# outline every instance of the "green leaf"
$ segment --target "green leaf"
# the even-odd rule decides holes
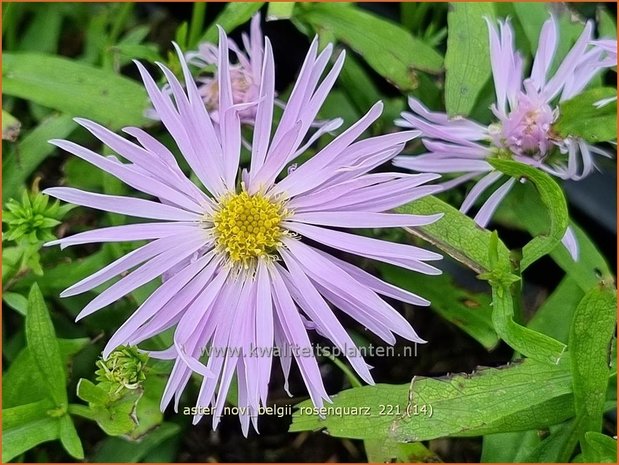
[[[573,415],[573,409],[565,408],[571,404],[571,375],[565,363],[558,365],[542,364],[531,359],[500,368],[487,368],[470,375],[455,375],[434,379],[417,377],[408,385],[377,385],[351,389],[340,392],[325,409],[325,418],[321,419],[314,411],[311,401],[302,402],[294,414],[290,431],[315,430],[325,428],[331,436],[365,439],[385,437],[398,442],[417,442],[442,437],[461,437],[540,428],[561,422]]]
[[[584,92],[571,99],[561,103],[559,107],[559,117],[552,128],[555,133],[563,138],[572,137],[578,137],[592,143],[615,140],[617,136],[617,104],[616,100],[617,89],[608,87],[598,87]],[[616,99],[600,107],[596,103],[613,97]]]
[[[617,463],[617,440],[597,432],[587,432],[585,435],[585,441],[590,452],[589,458],[586,460],[595,463]]]
[[[146,92],[142,86],[134,81],[118,75],[111,71],[104,70],[76,61],[60,57],[34,53],[4,53],[2,75],[4,94],[19,97],[71,115],[92,119],[105,126],[114,129],[130,125],[140,126],[149,122],[143,114],[148,106]]]
[[[497,433],[484,436],[483,441],[482,454],[480,459],[480,463],[518,463],[523,461],[522,458],[532,451],[540,442],[540,438],[537,431],[523,431],[519,432]]]
[[[490,159],[490,164],[503,173],[520,180],[525,179],[533,183],[537,190],[542,204],[547,208],[549,219],[549,225],[547,233],[538,235],[525,245],[522,251],[522,259],[520,265],[521,272],[540,258],[549,253],[560,244],[568,225],[569,219],[565,198],[561,189],[555,181],[547,174],[530,166],[510,160]]]
[[[445,85],[445,104],[447,112],[451,116],[460,115],[465,116],[469,114],[473,108],[479,94],[490,77],[491,72],[487,26],[484,17],[492,21],[494,17],[494,8],[492,3],[451,3],[448,15],[448,30],[447,51],[445,57],[446,80]]]
[[[17,406],[22,404],[35,402],[49,397],[48,390],[44,380],[41,375],[32,357],[29,349],[26,346],[17,356],[3,376],[3,386],[2,397],[4,408]],[[82,338],[78,339],[58,339],[61,355],[63,362],[63,366],[67,371],[70,358],[85,347],[91,341],[87,338]]]
[[[109,404],[110,398],[107,392],[93,383],[87,379],[83,378],[78,381],[77,387],[77,396],[81,399],[92,404],[100,405],[104,405]]]
[[[421,295],[431,301],[431,308],[444,318],[464,331],[489,350],[493,348],[498,344],[499,340],[492,324],[492,312],[490,298],[487,294],[471,292],[458,286],[449,275],[445,274],[438,276],[427,276],[412,272],[388,265],[379,265],[382,274],[385,279],[399,287]]]
[[[16,197],[26,180],[45,158],[52,153],[56,148],[47,142],[53,138],[65,138],[75,129],[76,125],[68,115],[52,115],[43,121],[24,138],[8,151],[3,158],[2,168],[3,172],[3,178],[2,193],[5,200]]]
[[[492,286],[493,310],[493,320],[495,329],[500,337],[511,347],[518,352],[526,356],[543,363],[557,364],[564,355],[566,345],[551,337],[520,325],[514,321],[514,300],[508,287],[498,284]]]
[[[547,3],[539,2],[512,2],[513,8],[528,40],[529,44],[529,50],[535,52],[538,48],[539,35],[544,22],[550,18],[550,10]],[[551,68],[551,74],[555,71],[576,40],[583,30],[583,23],[575,18],[568,7],[563,10],[553,9],[553,13],[558,20],[558,30],[559,38],[557,42],[557,48]]]
[[[521,461],[527,463],[563,463],[568,462],[573,452],[578,441],[577,426],[579,422],[575,419],[550,429],[552,433],[546,438],[536,447],[525,456]]]
[[[399,443],[382,437],[374,439],[368,439],[364,441],[364,445],[369,463],[432,463],[443,462],[438,455],[431,451],[420,442],[408,443]]]
[[[434,223],[426,226],[414,228],[405,228],[410,232],[431,243],[455,259],[478,273],[484,273],[492,268],[488,255],[491,233],[478,225],[471,219],[447,203],[432,196],[427,196],[396,209],[400,213],[424,215],[443,213],[443,217]],[[503,263],[509,263],[509,250],[499,241],[498,260]]]
[[[19,427],[25,424],[49,417],[48,412],[54,408],[54,404],[48,399],[44,399],[39,401],[25,404],[9,408],[2,409],[2,426],[4,431]]]
[[[438,73],[442,71],[443,60],[440,54],[395,23],[359,9],[354,6],[346,4],[308,3],[295,16],[310,24],[316,32],[326,31],[361,55],[376,72],[403,91],[415,89],[418,85],[417,71]]]
[[[266,19],[268,21],[288,19],[293,16],[293,11],[295,6],[295,2],[269,2]]]
[[[574,388],[575,406],[578,417],[582,419],[580,426],[581,436],[581,447],[586,460],[590,456],[584,436],[585,431],[602,432],[602,420],[610,370],[610,353],[612,337],[615,331],[617,302],[616,297],[616,292],[611,286],[605,287],[597,286],[587,292],[577,308],[572,323],[569,341],[570,348]]]
[[[141,438],[139,442],[127,440],[128,439],[114,437],[105,439],[96,453],[93,461],[106,463],[134,463],[142,461],[146,455],[166,440],[180,433],[180,426],[174,423],[163,423],[160,427]]]
[[[59,347],[52,322],[42,294],[36,282],[32,287],[28,299],[29,303],[26,318],[26,336],[28,347],[38,369],[51,397],[59,408],[66,409],[68,403],[66,389],[67,380]]]
[[[60,425],[59,432],[60,440],[65,450],[73,457],[81,461],[84,457],[84,453],[80,438],[79,437],[72,420],[69,415],[65,415],[60,418]]]
[[[3,109],[2,112],[2,140],[7,140],[14,143],[17,139],[21,128],[21,124],[19,120]]]
[[[575,234],[580,251],[578,261],[574,261],[563,245],[558,245],[550,254],[552,258],[578,285],[583,291],[587,291],[601,281],[613,281],[613,275],[604,257],[580,227],[572,222],[570,226]],[[529,183],[522,184],[518,183],[514,188],[511,194],[505,200],[495,216],[496,219],[510,226],[526,230],[533,236],[543,234],[547,228],[548,218],[544,207],[539,200],[539,196]]]
[[[57,439],[59,435],[59,419],[48,415],[47,413],[54,405],[48,400],[45,400],[2,410],[2,462],[5,463],[25,452],[42,443]]]
[[[222,12],[218,15],[202,37],[201,42],[208,42],[213,43],[217,42],[218,34],[216,25],[221,26],[226,32],[230,32],[239,26],[250,20],[253,15],[261,8],[264,2],[231,2],[226,5]]]
[[[2,297],[3,301],[10,307],[17,311],[19,313],[25,316],[27,312],[28,301],[26,297],[21,294],[14,292],[3,292]]]

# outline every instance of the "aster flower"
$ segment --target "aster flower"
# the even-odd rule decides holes
[[[366,115],[296,169],[286,169],[305,149],[299,146],[343,67],[343,52],[322,79],[334,49],[330,44],[319,54],[317,40],[312,43],[277,128],[271,136],[274,101],[274,63],[270,42],[265,41],[249,168],[240,170],[242,108],[233,100],[232,73],[228,61],[229,42],[221,29],[218,52],[219,124],[214,126],[178,46],[186,90],[167,67],[159,65],[168,80],[171,94],[161,91],[141,63],[137,64],[153,106],[202,186],[195,185],[187,178],[168,149],[141,129],[130,127],[123,130],[138,141],[134,143],[89,120],[76,120],[123,159],[102,156],[72,142],[57,139],[52,142],[160,201],[97,194],[66,187],[49,188],[46,193],[68,202],[153,221],[86,231],[51,243],[63,246],[102,242],[147,240],[151,241],[62,292],[63,297],[84,293],[116,277],[123,276],[94,298],[78,315],[78,320],[122,298],[138,287],[174,269],[172,273],[112,336],[103,352],[106,358],[117,346],[134,346],[172,327],[175,341],[167,350],[149,353],[153,357],[175,361],[161,404],[163,410],[175,397],[175,407],[193,372],[203,376],[197,407],[214,407],[213,427],[217,427],[232,378],[236,374],[242,430],[246,435],[251,421],[256,429],[259,407],[266,404],[274,347],[278,350],[286,380],[294,358],[316,407],[329,400],[307,333],[315,330],[339,346],[361,378],[372,384],[371,373],[330,305],[350,316],[391,345],[396,334],[411,341],[423,342],[407,321],[380,295],[417,305],[429,305],[428,300],[389,284],[306,241],[431,275],[441,272],[429,263],[442,256],[414,246],[394,243],[334,229],[418,226],[436,221],[441,215],[422,216],[388,213],[393,208],[437,191],[438,187],[422,185],[439,177],[433,174],[369,173],[396,155],[419,132],[408,131],[357,140],[382,112],[382,103],[375,104]],[[200,360],[206,350],[208,362]]]
[[[474,219],[482,228],[487,225],[496,209],[514,185],[515,178],[506,179],[503,174],[495,170],[486,160],[493,157],[505,157],[533,166],[561,179],[580,180],[595,170],[594,155],[609,156],[606,152],[577,138],[559,138],[551,129],[559,115],[558,102],[575,97],[602,70],[610,65],[607,52],[601,47],[591,45],[593,23],[588,22],[580,36],[554,74],[549,76],[558,41],[557,20],[551,16],[542,27],[537,50],[529,78],[523,79],[523,58],[514,48],[513,31],[509,21],[499,22],[498,28],[488,20],[491,60],[497,102],[490,107],[497,121],[488,127],[463,117],[449,118],[446,114],[430,111],[418,100],[410,98],[409,103],[412,113],[404,112],[396,124],[403,127],[421,130],[426,153],[416,156],[400,156],[395,158],[394,165],[420,172],[455,173],[458,177],[442,184],[447,189],[473,179],[478,181],[464,199],[460,211],[468,213],[482,194],[493,186],[499,185],[477,212]],[[578,247],[572,231],[569,227],[563,242],[576,261],[578,254]]]
[[[251,21],[250,34],[242,34],[243,51],[233,40],[228,39],[229,48],[235,55],[237,63],[229,66],[232,92],[232,101],[236,104],[251,104],[238,113],[243,123],[253,124],[255,118],[260,89],[261,72],[264,52],[263,47],[263,36],[260,26],[261,14],[255,14]],[[211,77],[200,77],[198,89],[211,116],[214,121],[219,121],[219,90],[217,73],[218,57],[218,47],[214,44],[205,42],[198,45],[198,51],[191,51],[186,54],[187,62],[200,68],[207,69],[215,69]]]

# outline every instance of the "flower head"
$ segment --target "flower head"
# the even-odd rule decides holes
[[[604,68],[611,66],[607,49],[592,42],[592,23],[588,22],[581,35],[552,76],[548,76],[558,43],[557,21],[552,15],[542,26],[537,50],[529,78],[523,78],[523,58],[514,50],[513,31],[509,21],[499,22],[498,27],[488,20],[491,64],[497,101],[490,107],[497,121],[487,126],[461,117],[450,118],[445,114],[430,111],[413,97],[408,100],[412,113],[404,112],[396,124],[403,127],[421,130],[427,152],[418,156],[399,156],[394,161],[394,165],[421,172],[456,173],[460,176],[443,184],[444,190],[473,179],[479,179],[461,205],[461,211],[468,212],[487,189],[499,182],[504,177],[485,160],[492,157],[506,157],[534,166],[562,179],[580,180],[595,169],[594,154],[609,156],[604,151],[577,138],[560,138],[553,131],[552,126],[559,116],[558,102],[574,97]],[[516,181],[511,178],[501,182],[475,216],[475,222],[486,227],[494,212]],[[578,247],[570,230],[563,241],[576,259]],[[602,40],[604,46],[611,46]]]
[[[242,123],[253,124],[256,116],[257,101],[259,97],[262,61],[264,52],[262,32],[260,26],[261,14],[255,14],[251,21],[250,35],[243,33],[242,38],[243,50],[232,39],[228,39],[229,48],[235,55],[237,63],[229,67],[231,86],[232,100],[234,104],[247,106],[242,110],[238,112]],[[210,73],[211,77],[201,77],[198,89],[213,120],[219,121],[219,85],[217,63],[218,65],[218,47],[214,44],[206,42],[200,44],[197,51],[187,52],[186,57],[188,62],[201,68]]]
[[[308,336],[315,330],[342,349],[353,367],[366,382],[372,383],[371,373],[331,306],[349,315],[391,345],[396,334],[412,341],[423,342],[408,323],[381,295],[417,305],[428,305],[429,301],[387,283],[313,244],[431,274],[441,273],[429,263],[441,255],[420,248],[357,235],[338,229],[413,226],[431,223],[440,217],[388,213],[391,209],[440,189],[422,184],[437,178],[434,174],[369,173],[401,151],[405,143],[419,134],[415,130],[357,140],[383,111],[379,102],[361,119],[294,170],[286,169],[308,146],[302,142],[343,66],[343,52],[325,75],[334,48],[330,44],[319,54],[317,40],[313,41],[280,120],[271,137],[274,100],[274,62],[270,42],[265,40],[249,166],[241,169],[241,113],[234,100],[232,72],[228,62],[228,39],[220,30],[218,56],[219,122],[215,126],[179,49],[186,89],[165,66],[161,67],[169,83],[171,94],[161,91],[141,64],[137,63],[153,106],[201,184],[196,186],[181,171],[173,155],[162,144],[138,128],[123,129],[138,141],[134,143],[91,121],[77,121],[125,160],[102,156],[71,142],[57,140],[51,142],[104,170],[159,201],[105,195],[58,187],[46,192],[65,201],[154,221],[92,230],[53,242],[65,246],[96,242],[151,240],[63,292],[62,296],[78,295],[133,269],[93,299],[77,317],[82,318],[127,295],[140,286],[168,272],[168,277],[114,334],[103,351],[106,357],[119,345],[135,345],[169,328],[174,328],[174,344],[166,350],[149,355],[175,361],[162,401],[162,409],[175,397],[175,405],[193,372],[204,376],[197,402],[198,407],[214,406],[213,426],[217,426],[233,375],[237,374],[241,425],[246,434],[251,420],[256,428],[259,407],[266,404],[274,346],[278,350],[286,379],[294,358],[316,406],[329,399]],[[206,351],[209,361],[200,360]]]

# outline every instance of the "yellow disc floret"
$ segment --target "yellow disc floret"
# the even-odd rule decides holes
[[[260,194],[251,195],[244,191],[238,194],[229,195],[222,200],[217,211],[213,214],[212,219],[216,241],[218,248],[226,253],[232,262],[243,264],[246,268],[254,260],[260,258],[266,258],[272,255],[280,245],[280,241],[285,231],[280,225],[287,213],[282,203],[274,201]]]

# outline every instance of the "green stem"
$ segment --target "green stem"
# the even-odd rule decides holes
[[[95,421],[95,416],[90,408],[84,405],[78,404],[69,404],[68,409],[68,414],[79,416],[91,420]]]
[[[206,11],[206,2],[196,1],[193,8],[191,20],[189,28],[188,40],[188,44],[189,48],[195,48],[198,44],[204,24],[205,15]]]

